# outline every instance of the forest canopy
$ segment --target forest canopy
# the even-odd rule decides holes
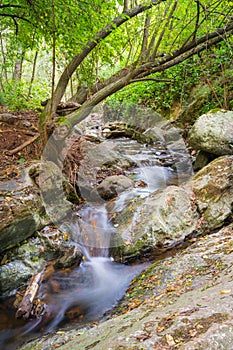
[[[41,129],[45,131],[53,123],[57,108],[61,101],[72,100],[80,107],[66,118],[66,124],[74,125],[87,116],[91,109],[100,102],[121,89],[132,84],[139,87],[147,81],[160,82],[161,80],[174,82],[174,75],[171,80],[161,74],[194,56],[199,55],[222,42],[231,50],[233,27],[233,1],[187,0],[154,0],[148,1],[122,0],[84,0],[53,0],[49,1],[39,0],[33,1],[29,0],[11,1],[2,0],[0,4],[0,22],[1,66],[0,79],[2,100],[8,94],[9,86],[17,86],[19,95],[23,95],[26,101],[33,100],[35,93],[39,99],[48,98],[48,102],[42,114]]]

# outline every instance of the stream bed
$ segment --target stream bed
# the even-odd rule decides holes
[[[79,225],[71,227],[74,239],[80,247],[84,256],[82,263],[76,267],[55,271],[48,280],[44,281],[40,287],[38,297],[46,306],[43,315],[28,321],[19,320],[15,319],[15,309],[13,305],[14,297],[2,298],[0,306],[0,345],[1,349],[13,350],[32,338],[40,337],[44,334],[56,331],[75,324],[75,328],[80,328],[85,324],[100,320],[107,311],[111,310],[124,295],[132,279],[149,265],[149,261],[139,262],[127,265],[115,262],[109,252],[111,237],[116,231],[108,216],[107,202],[99,205],[85,204],[78,213],[79,219]],[[115,199],[114,207],[119,213],[127,204],[127,200],[135,196],[146,197],[152,192],[169,185],[178,183],[178,175],[174,165],[174,157],[160,145],[146,146],[130,139],[122,138],[114,141],[119,152],[123,153],[138,165],[126,171],[126,175],[131,177],[136,182],[142,182],[146,185],[133,188],[122,193]]]

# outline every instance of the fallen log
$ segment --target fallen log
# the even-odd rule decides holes
[[[23,298],[16,313],[16,318],[18,319],[22,318],[26,320],[30,317],[33,306],[34,300],[38,291],[40,284],[42,280],[43,273],[41,272],[36,274],[31,278],[28,288],[27,288]]]

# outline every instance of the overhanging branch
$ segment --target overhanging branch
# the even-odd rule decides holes
[[[74,57],[72,61],[68,65],[65,69],[60,78],[55,91],[54,95],[53,112],[55,111],[57,106],[62,98],[64,94],[70,78],[74,72],[91,51],[104,39],[109,35],[117,28],[119,27],[130,19],[134,17],[160,3],[167,0],[153,0],[150,4],[146,5],[139,5],[133,8],[128,9],[122,14],[118,16],[114,19],[107,25],[97,33],[93,40],[88,42],[82,49],[81,53]]]
[[[18,19],[23,20],[29,23],[30,23],[30,21],[24,17],[20,16],[21,15],[12,14],[8,14],[1,12],[0,13],[0,17],[8,17],[13,19],[14,20]]]
[[[130,83],[142,82],[147,81],[162,82],[166,83],[170,83],[174,82],[174,79],[165,79],[153,78],[147,77],[149,78],[140,78],[131,80]]]

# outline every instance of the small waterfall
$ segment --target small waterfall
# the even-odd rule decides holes
[[[166,152],[153,146],[145,147],[133,140],[113,140],[127,156],[138,165],[127,173],[136,182],[143,182],[146,186],[136,187],[122,193],[112,202],[97,204],[90,203],[83,206],[78,212],[72,222],[64,222],[60,227],[61,231],[68,234],[77,245],[83,254],[84,258],[80,266],[55,272],[46,282],[41,285],[38,296],[47,306],[45,315],[38,319],[34,319],[26,323],[16,323],[13,311],[7,328],[0,330],[0,346],[11,350],[15,349],[15,345],[34,337],[50,332],[65,326],[70,322],[75,322],[81,326],[89,321],[98,320],[122,298],[130,282],[134,277],[148,266],[148,263],[131,266],[117,263],[109,256],[109,248],[116,246],[119,238],[117,231],[109,219],[109,203],[111,207],[111,211],[119,213],[124,209],[130,199],[137,196],[145,197],[157,189],[165,187],[173,181],[177,181],[176,174],[170,165],[172,161],[171,156]],[[161,167],[160,160],[167,163]],[[4,309],[1,314],[4,315]]]

